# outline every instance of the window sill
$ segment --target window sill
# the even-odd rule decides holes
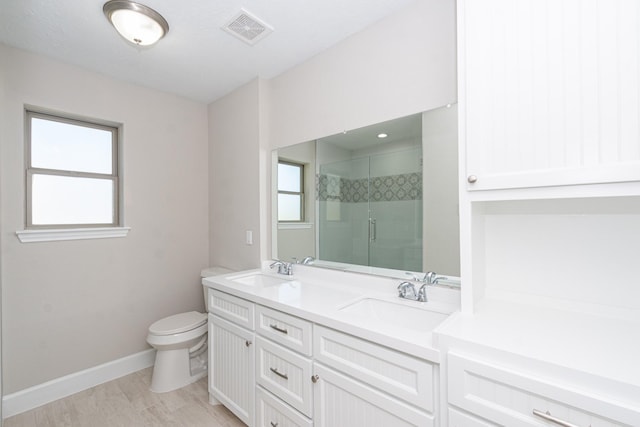
[[[25,243],[53,241],[74,240],[92,239],[109,238],[126,237],[131,227],[105,227],[101,228],[85,228],[63,229],[43,229],[23,230],[15,231],[20,242]]]
[[[291,223],[281,222],[279,223],[278,224],[278,229],[311,229],[313,225],[312,223],[297,223],[293,222]]]

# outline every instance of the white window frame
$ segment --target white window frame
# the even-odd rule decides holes
[[[278,223],[283,224],[287,224],[304,223],[306,217],[305,208],[305,165],[301,163],[291,161],[283,160],[278,160],[278,164],[286,164],[286,165],[298,167],[300,171],[300,191],[298,192],[284,191],[280,190],[278,185],[277,192],[279,194],[296,195],[300,197],[300,219],[296,220],[279,220],[279,210],[278,213]]]
[[[21,242],[89,239],[115,237],[125,237],[130,229],[122,226],[122,216],[120,208],[121,181],[120,176],[120,161],[119,157],[121,129],[119,125],[102,121],[75,117],[63,114],[46,112],[37,109],[26,107],[25,112],[25,230],[21,230],[16,233]],[[98,179],[111,181],[113,188],[113,203],[112,223],[88,224],[32,224],[32,178],[34,174]],[[31,163],[31,126],[33,118],[43,119],[103,130],[111,132],[112,138],[112,174],[106,174],[54,169],[38,168],[33,167]]]

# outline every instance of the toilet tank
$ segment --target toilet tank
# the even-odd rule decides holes
[[[203,278],[232,273],[235,271],[224,267],[219,266],[211,267],[201,270],[201,278]],[[204,286],[203,287],[205,307],[207,313],[209,312],[209,308],[208,304],[209,304],[207,292],[208,288]]]

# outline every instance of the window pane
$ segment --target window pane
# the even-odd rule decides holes
[[[301,221],[301,195],[278,194],[278,221]]]
[[[34,174],[32,178],[32,225],[65,224],[114,224],[114,219],[113,215],[114,211],[113,201],[114,181],[107,179],[100,179]]]
[[[301,192],[301,166],[279,163],[278,166],[278,190],[280,191]]]
[[[31,121],[31,167],[50,169],[95,173],[112,174],[112,135],[110,131],[33,117]]]

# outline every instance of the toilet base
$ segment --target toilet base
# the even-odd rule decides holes
[[[199,380],[207,375],[206,362],[207,355],[206,352],[193,359],[188,347],[183,349],[163,350],[157,350],[156,357],[151,382],[150,391],[157,393],[164,393],[178,389]],[[194,361],[197,366],[193,369]]]

